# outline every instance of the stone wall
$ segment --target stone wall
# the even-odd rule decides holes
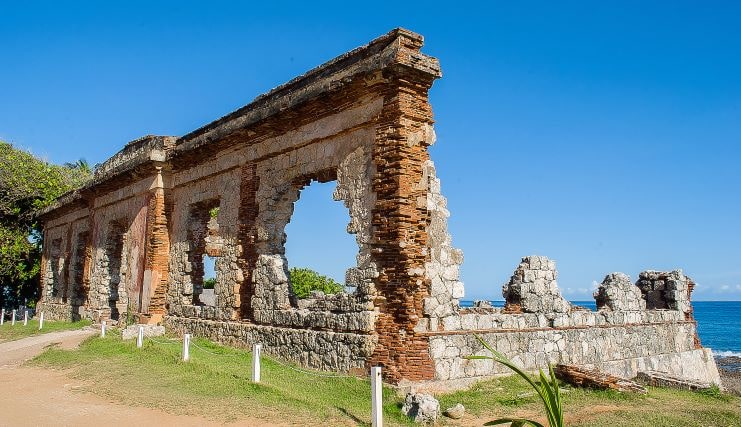
[[[642,272],[636,284],[631,283],[630,278],[622,273],[610,273],[595,292],[598,308],[597,312],[578,307],[564,306],[555,282],[557,275],[554,262],[544,257],[524,257],[509,282],[502,288],[506,303],[504,309],[486,305],[465,309],[440,319],[424,319],[418,323],[418,332],[429,337],[431,357],[435,364],[435,380],[455,387],[468,384],[475,378],[507,373],[507,368],[488,360],[466,360],[466,356],[488,354],[476,337],[480,337],[519,366],[529,370],[545,369],[549,363],[565,363],[599,368],[616,375],[632,378],[641,370],[657,370],[684,378],[720,384],[720,380],[711,351],[697,346],[696,322],[679,308],[691,307],[688,284],[691,280],[679,272]],[[644,289],[662,291],[650,296],[655,306],[666,307],[647,309]]]
[[[399,28],[256,98],[253,102],[182,137],[147,136],[131,142],[97,169],[92,182],[62,197],[39,216],[45,228],[40,307],[50,318],[133,319],[143,323],[163,322],[171,331],[197,335],[244,348],[260,341],[269,354],[312,368],[347,372],[381,365],[387,381],[394,383],[472,379],[500,372],[500,367],[463,358],[483,351],[473,334],[481,335],[528,370],[556,361],[593,365],[624,375],[646,366],[688,377],[712,378],[714,366],[699,345],[689,297],[694,283],[680,272],[642,272],[637,287],[623,274],[609,274],[596,293],[599,311],[593,312],[570,305],[558,291],[555,262],[540,256],[524,257],[503,290],[507,306],[501,310],[482,303],[468,310],[459,306],[465,290],[458,274],[464,255],[454,247],[446,223],[450,213],[427,148],[435,142],[434,121],[427,91],[441,74],[438,61],[421,52],[423,37]],[[298,299],[293,291],[285,251],[286,229],[304,187],[314,182],[335,182],[334,200],[342,201],[348,211],[347,230],[357,241],[356,263],[346,270],[347,292]],[[216,283],[212,298],[202,299],[205,254],[215,257]]]

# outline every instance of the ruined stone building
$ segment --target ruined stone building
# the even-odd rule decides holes
[[[64,196],[40,215],[44,230],[40,310],[55,319],[133,319],[142,323],[163,323],[172,333],[190,333],[240,347],[260,342],[267,353],[312,368],[355,373],[380,364],[390,383],[465,380],[505,371],[486,360],[465,360],[464,356],[484,352],[473,335],[481,335],[520,365],[530,370],[557,361],[594,366],[629,377],[641,369],[661,370],[683,377],[718,382],[718,376],[711,353],[699,345],[689,299],[692,282],[680,272],[645,272],[636,287],[625,275],[609,274],[596,296],[601,309],[595,312],[572,306],[557,290],[555,263],[543,257],[525,257],[504,289],[507,305],[503,310],[483,303],[469,309],[458,306],[464,290],[458,276],[463,253],[454,248],[446,227],[448,210],[427,148],[436,141],[428,92],[441,73],[438,60],[421,52],[422,36],[398,28],[260,96],[247,105],[182,137],[146,136],[133,141],[97,168],[92,182]],[[348,231],[357,239],[357,264],[347,271],[346,283],[354,292],[298,299],[293,295],[284,248],[286,226],[303,188],[313,181],[337,183],[333,198],[343,201],[349,212]],[[202,299],[205,254],[216,258],[215,297],[206,304]]]

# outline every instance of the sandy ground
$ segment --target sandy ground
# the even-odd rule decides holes
[[[179,416],[155,409],[125,406],[81,390],[85,383],[78,380],[71,379],[62,371],[26,367],[21,364],[42,352],[48,345],[57,345],[69,349],[77,347],[84,339],[97,332],[91,329],[57,332],[8,342],[0,343],[0,426],[91,426],[124,424],[132,426],[150,426],[155,423],[159,426],[214,426],[223,424],[205,418],[192,416]],[[250,419],[243,419],[230,426],[260,426],[271,425],[262,420]]]

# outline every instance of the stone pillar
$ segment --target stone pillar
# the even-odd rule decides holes
[[[240,202],[238,215],[239,221],[238,236],[241,255],[238,259],[240,269],[243,273],[241,279],[237,284],[238,289],[235,289],[236,300],[235,305],[238,309],[238,314],[241,319],[254,320],[254,314],[252,306],[252,300],[255,290],[254,275],[258,254],[256,249],[257,237],[256,224],[259,208],[256,195],[259,188],[259,178],[256,171],[256,163],[249,163],[242,166],[240,188]]]
[[[633,284],[629,276],[623,273],[611,273],[606,276],[593,295],[596,301],[597,310],[624,311],[634,311],[645,310],[646,306],[645,300],[642,297],[640,289]]]
[[[561,295],[557,285],[557,274],[555,262],[543,256],[529,256],[523,258],[507,284],[503,288],[503,295],[506,301],[505,311],[510,312],[543,313],[568,313],[572,306]]]
[[[379,274],[375,282],[375,306],[380,309],[375,328],[379,339],[370,361],[370,366],[383,366],[384,379],[395,384],[404,379],[411,381],[430,380],[434,375],[434,367],[430,357],[428,339],[415,333],[415,327],[423,316],[423,301],[429,294],[430,281],[425,274],[425,264],[429,259],[427,227],[431,218],[426,205],[427,186],[423,184],[423,169],[428,159],[429,134],[433,121],[427,93],[438,74],[427,73],[396,63],[384,71],[385,83],[383,87],[384,106],[378,123],[372,157],[377,169],[373,184],[376,200],[372,213],[373,236],[372,247],[373,258],[379,268]],[[399,42],[416,51],[422,46],[422,38],[400,37]]]

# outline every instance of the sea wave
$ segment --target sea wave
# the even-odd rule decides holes
[[[741,352],[720,350],[722,351],[714,350],[712,350],[713,355],[716,357],[741,357]]]

